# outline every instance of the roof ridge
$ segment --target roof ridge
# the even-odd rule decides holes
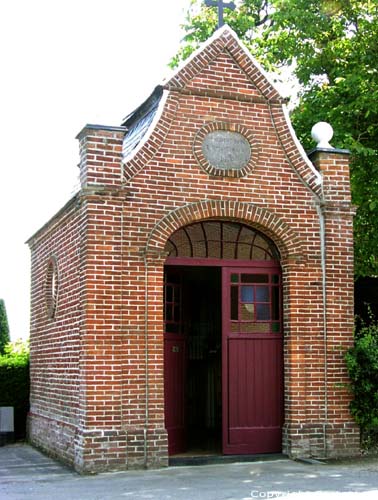
[[[260,63],[253,57],[251,53],[231,27],[227,24],[215,31],[211,37],[200,45],[197,49],[172,72],[170,76],[163,81],[164,87],[169,89],[170,87],[183,88],[189,80],[199,73],[204,66],[211,60],[215,58],[220,52],[226,50],[239,66],[253,82],[264,97],[268,98],[283,99],[282,95],[275,85],[268,73],[264,70]],[[258,82],[252,80],[253,73],[260,73],[261,76]],[[242,55],[248,59],[244,61],[241,60]],[[209,53],[212,46],[216,49]],[[237,54],[237,47],[242,53]],[[208,54],[204,56],[208,49]]]

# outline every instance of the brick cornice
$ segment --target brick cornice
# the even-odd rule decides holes
[[[282,98],[277,98],[275,97],[268,99],[263,96],[239,94],[237,91],[233,92],[229,92],[212,89],[207,90],[199,88],[184,88],[176,87],[172,85],[170,86],[166,85],[165,88],[171,92],[176,92],[182,95],[196,96],[203,97],[210,97],[215,99],[226,100],[232,100],[240,102],[252,103],[259,104],[265,104],[268,102],[273,105],[280,105],[286,102],[286,99]]]
[[[322,211],[328,218],[334,216],[351,217],[355,216],[357,210],[356,206],[351,204],[348,202],[334,202],[336,201],[329,202],[327,201],[320,204]]]
[[[79,195],[80,197],[80,201],[84,199],[101,199],[105,197],[119,198],[126,199],[130,193],[129,189],[123,187],[111,187],[104,185],[88,185],[80,191]]]

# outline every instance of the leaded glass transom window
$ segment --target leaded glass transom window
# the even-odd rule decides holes
[[[221,259],[266,260],[279,260],[279,254],[273,242],[260,232],[248,226],[236,222],[212,220],[210,221],[203,221],[186,226],[173,233],[167,242],[165,249],[171,257],[208,258]]]

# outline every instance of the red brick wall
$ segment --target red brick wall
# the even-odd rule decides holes
[[[197,220],[212,218],[232,219],[251,225],[262,231],[274,241],[280,251],[284,285],[285,377],[285,417],[283,451],[292,456],[337,456],[356,453],[358,446],[358,432],[348,413],[349,395],[343,384],[348,381],[342,355],[352,342],[353,313],[352,211],[350,207],[347,155],[338,152],[318,153],[315,159],[323,175],[324,185],[304,157],[289,129],[278,94],[258,71],[230,33],[225,30],[166,84],[167,97],[159,120],[145,145],[123,167],[121,153],[124,128],[87,126],[80,134],[82,190],[73,202],[31,239],[33,279],[32,300],[32,397],[30,432],[32,441],[74,464],[78,470],[95,471],[167,464],[167,436],[164,428],[163,357],[163,293],[164,247],[168,238],[176,229]],[[198,162],[193,150],[196,135],[203,126],[215,122],[230,123],[230,129],[238,125],[250,131],[257,149],[250,172],[241,178],[208,174]],[[47,262],[51,255],[56,255],[59,271],[59,292],[55,321],[46,320],[44,285]],[[320,235],[323,217],[325,230],[325,262]]]
[[[29,425],[29,435],[35,444],[72,463],[74,459],[73,441],[79,421],[81,380],[80,369],[80,360],[82,353],[81,335],[82,321],[82,303],[80,294],[82,286],[81,272],[83,220],[75,198],[64,208],[62,212],[41,230],[30,242],[32,256],[31,323],[30,347],[31,353],[31,387]],[[55,314],[53,318],[48,317],[48,293],[47,272],[49,263],[52,256],[56,259],[58,278],[58,291]]]

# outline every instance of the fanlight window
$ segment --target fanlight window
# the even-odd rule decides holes
[[[217,221],[205,221],[192,224],[181,228],[171,235],[166,245],[165,249],[171,257],[207,258],[222,259],[265,260],[279,260],[279,254],[274,244],[266,237],[261,233],[247,226],[235,222]]]

